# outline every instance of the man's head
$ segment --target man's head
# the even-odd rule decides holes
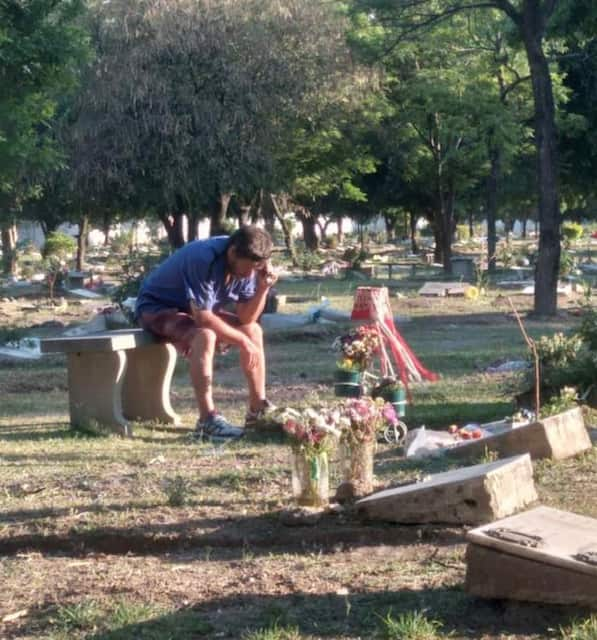
[[[273,244],[270,235],[264,230],[258,227],[251,225],[240,227],[231,235],[227,251],[227,260],[230,271],[234,276],[241,277],[246,277],[250,276],[253,270],[257,270],[265,268],[269,261],[272,251]]]

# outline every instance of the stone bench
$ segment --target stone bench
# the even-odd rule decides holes
[[[41,341],[42,353],[67,353],[70,422],[73,426],[86,425],[94,421],[122,435],[133,435],[128,420],[143,420],[179,424],[179,417],[173,410],[170,403],[170,386],[177,356],[175,348],[170,344],[159,342],[152,334],[141,329],[126,329],[82,336],[45,339]]]

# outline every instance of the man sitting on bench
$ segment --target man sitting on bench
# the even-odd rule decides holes
[[[232,425],[215,409],[212,393],[213,363],[217,345],[237,345],[240,349],[240,364],[248,383],[249,405],[244,427],[254,426],[272,407],[265,394],[265,360],[262,331],[257,321],[264,308],[268,292],[277,279],[271,268],[272,241],[268,233],[256,226],[244,226],[229,236],[222,236],[190,242],[178,250],[152,272],[143,282],[136,304],[136,315],[141,326],[158,337],[173,343],[181,355],[188,358],[191,378],[199,410],[196,432],[197,438],[222,441],[242,437],[244,429]],[[234,301],[236,313],[226,312],[222,306]]]

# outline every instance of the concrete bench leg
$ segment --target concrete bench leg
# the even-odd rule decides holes
[[[70,419],[73,426],[87,426],[91,423],[96,422],[103,426],[107,426],[121,435],[131,435],[129,426],[122,413],[121,393],[126,366],[126,355],[124,351],[100,352],[94,351],[68,353],[68,374]]]
[[[127,351],[127,365],[122,392],[122,405],[124,414],[128,419],[151,420],[173,424],[180,424],[180,418],[174,411],[170,403],[170,387],[177,356],[175,348],[170,344],[159,343],[140,347]]]

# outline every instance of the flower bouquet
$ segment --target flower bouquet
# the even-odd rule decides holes
[[[342,357],[338,364],[339,368],[345,369],[350,368],[355,371],[364,372],[370,365],[374,355],[379,352],[380,344],[377,329],[372,325],[361,325],[347,334],[337,337],[332,344],[332,348],[342,354]]]
[[[337,337],[332,344],[332,348],[341,353],[341,358],[336,362],[335,383],[335,392],[337,396],[348,397],[360,397],[362,393],[361,383],[363,374],[370,365],[373,357],[379,350],[379,337],[375,327],[363,325],[345,335]]]
[[[381,398],[374,399],[367,397],[357,399],[346,401],[340,408],[340,415],[339,424],[341,432],[340,445],[340,456],[342,471],[342,483],[339,488],[337,495],[339,499],[353,498],[371,493],[373,489],[374,478],[373,469],[373,457],[376,445],[378,431],[382,430],[387,424],[392,424],[398,421],[393,405],[384,402]]]
[[[329,498],[329,472],[328,453],[337,438],[342,434],[336,429],[340,413],[324,407],[319,409],[307,408],[302,410],[286,409],[283,413],[283,428],[290,439],[293,453],[292,466],[292,484],[293,494],[298,504],[304,506],[321,507],[327,505]]]

